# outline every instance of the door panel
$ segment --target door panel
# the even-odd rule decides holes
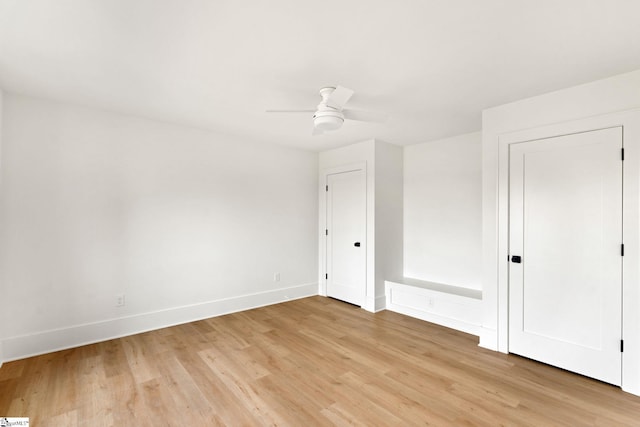
[[[327,180],[328,187],[327,196],[327,295],[360,306],[364,303],[366,288],[366,185],[365,172],[361,170],[353,171],[328,175]]]
[[[514,144],[510,148],[510,254],[522,256],[521,263],[509,263],[509,351],[617,385],[621,383],[621,362],[620,343],[621,335],[622,259],[621,254],[622,232],[622,128],[613,128]]]

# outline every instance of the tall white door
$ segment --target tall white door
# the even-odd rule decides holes
[[[364,303],[366,292],[366,179],[364,170],[357,170],[327,175],[327,229],[326,233],[327,251],[327,295],[360,306]]]
[[[513,144],[510,148],[509,351],[616,385],[621,384],[622,282],[622,129],[618,127]]]

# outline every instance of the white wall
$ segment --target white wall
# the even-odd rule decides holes
[[[405,147],[404,158],[404,275],[416,279],[473,289],[481,290],[482,218],[481,156],[482,144],[481,133],[477,132],[440,140]]]
[[[625,154],[624,171],[624,224],[623,239],[625,244],[623,302],[623,338],[625,342],[625,350],[623,354],[623,389],[640,395],[640,90],[640,70],[633,72],[485,110],[483,115],[483,328],[479,345],[508,352],[508,266],[507,262],[508,246],[508,145],[509,135],[530,135],[532,140],[538,138],[537,133],[556,135],[614,126],[623,126]]]
[[[373,312],[385,309],[385,280],[398,280],[402,273],[402,147],[397,146],[380,141],[370,140],[323,152],[319,156],[320,173],[319,202],[319,272],[320,294],[326,294],[324,276],[326,265],[324,231],[326,227],[325,208],[326,196],[324,190],[325,170],[332,168],[362,162],[366,163],[367,197],[367,273],[366,277],[367,283],[366,299],[363,308]]]
[[[1,216],[1,280],[5,285],[2,322],[7,324],[4,347],[7,359],[161,326],[317,293],[317,207],[318,155],[311,152],[247,143],[209,132],[139,118],[7,94],[4,105]],[[125,293],[127,306],[115,308],[115,294]],[[275,273],[280,272],[281,281],[274,282]]]
[[[385,280],[400,280],[403,276],[403,147],[375,140],[375,233],[376,251],[375,255],[376,263],[375,311],[382,310],[386,306],[385,291]]]
[[[319,291],[320,295],[326,295],[326,282],[325,278],[326,266],[326,241],[323,233],[326,228],[326,194],[324,190],[326,179],[326,169],[362,162],[366,164],[367,207],[366,256],[367,271],[366,276],[367,288],[364,308],[369,311],[375,311],[375,250],[376,246],[375,237],[375,227],[369,226],[375,222],[375,140],[369,140],[326,151],[319,153],[319,182],[318,193],[319,197],[318,228],[318,258],[319,266],[318,273]]]
[[[2,152],[3,118],[3,96],[4,94],[2,90],[0,90],[0,194],[2,194]],[[0,367],[2,366],[4,359],[3,343],[3,339],[5,335],[4,331],[7,320],[0,313]],[[4,282],[0,276],[0,304],[4,305],[5,301]],[[0,224],[2,221],[2,214],[0,211]],[[2,239],[2,235],[0,235],[0,239]]]

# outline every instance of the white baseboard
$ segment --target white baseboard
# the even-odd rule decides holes
[[[494,329],[483,328],[481,328],[479,344],[477,344],[481,347],[489,350],[498,351],[497,331]]]
[[[259,293],[211,301],[146,313],[64,328],[40,332],[33,334],[7,338],[0,342],[0,349],[4,349],[4,358],[0,360],[6,362],[103,341],[213,317],[231,313],[279,303],[310,296],[318,295],[318,283],[311,283],[302,285]]]
[[[0,368],[2,367],[4,360],[3,343],[2,339],[1,341],[0,339]]]
[[[374,307],[375,305],[375,312],[379,312],[385,310],[386,308],[386,304],[387,300],[386,295],[381,295],[383,296],[376,297]]]
[[[482,300],[474,297],[449,293],[401,283],[386,281],[386,308],[389,310],[478,336],[481,331]]]

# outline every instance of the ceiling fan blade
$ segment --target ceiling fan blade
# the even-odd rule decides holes
[[[315,113],[316,109],[292,109],[290,110],[265,110],[266,113]]]
[[[350,89],[341,86],[337,86],[335,90],[330,94],[327,100],[327,105],[334,108],[341,110],[351,97],[354,93],[354,91]]]
[[[384,122],[389,118],[386,114],[374,112],[365,111],[357,110],[346,109],[342,111],[345,119],[347,119],[359,121],[380,123]]]

